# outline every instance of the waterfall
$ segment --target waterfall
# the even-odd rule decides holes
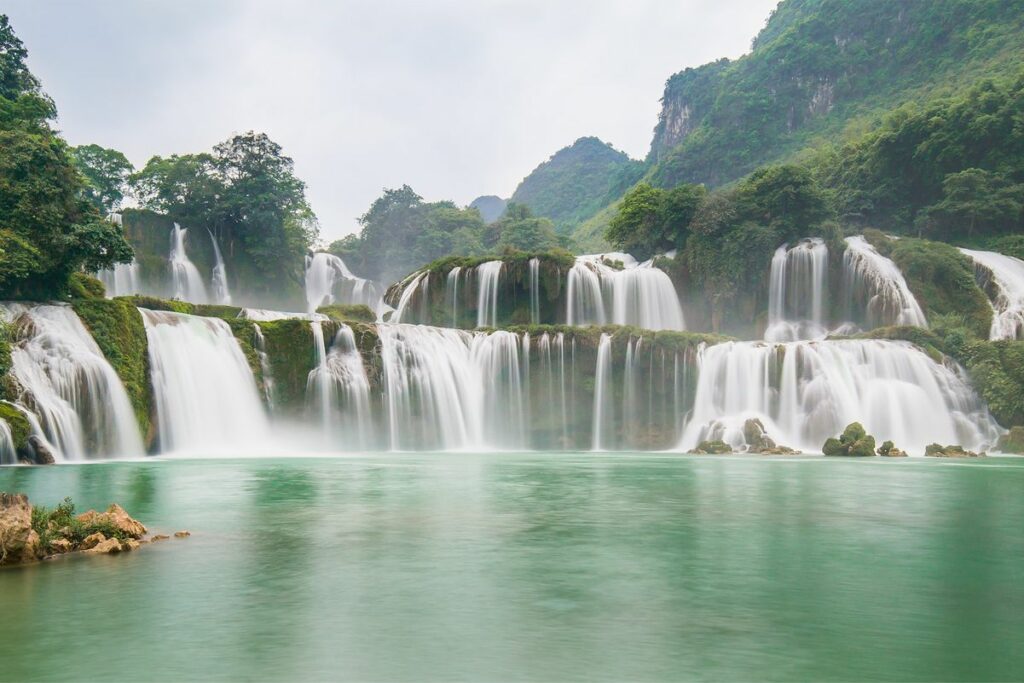
[[[536,325],[540,323],[540,301],[539,268],[540,262],[538,258],[534,257],[529,260],[528,265],[528,271],[530,306],[530,316],[531,324]]]
[[[110,298],[140,293],[139,266],[134,257],[130,263],[116,263],[113,268],[98,271],[97,276],[105,286],[106,297]]]
[[[960,249],[962,253],[972,259],[979,283],[989,296],[993,309],[993,319],[990,331],[990,340],[1024,339],[1024,260],[995,252]]]
[[[420,271],[408,277],[401,284],[401,293],[398,304],[391,318],[391,322],[410,322],[412,314],[409,304],[423,282],[423,297],[426,297],[427,289],[426,283],[428,283],[430,274],[428,271]]]
[[[451,327],[455,328],[459,327],[458,314],[458,289],[460,276],[462,268],[459,266],[455,266],[449,272],[446,279],[445,300],[449,302],[451,306],[452,320]]]
[[[188,231],[180,227],[179,223],[174,223],[171,235],[171,246],[169,258],[172,276],[173,298],[194,303],[207,303],[207,293],[198,269],[190,260],[187,255],[184,241]]]
[[[266,341],[260,325],[253,323],[253,346],[259,360],[263,382],[264,390],[264,396],[268,408],[272,411],[275,403],[273,374],[269,356],[266,350]]]
[[[595,377],[592,440],[592,450],[597,451],[606,450],[609,438],[606,433],[612,421],[612,398],[609,385],[612,371],[611,360],[611,336],[603,332],[599,341]]]
[[[934,362],[918,348],[906,342],[866,341],[797,342],[774,344],[758,342],[730,342],[704,348],[698,353],[698,377],[692,417],[686,423],[679,447],[688,450],[704,439],[721,439],[736,447],[743,446],[743,422],[749,418],[759,418],[776,443],[818,453],[826,438],[839,435],[847,424],[858,420],[879,443],[890,439],[906,451],[922,455],[927,443],[960,444],[972,449],[982,449],[993,444],[1000,430],[958,369]]]
[[[477,327],[497,327],[498,299],[500,277],[504,264],[499,260],[492,260],[484,263],[476,267],[478,294],[477,319]]]
[[[804,339],[824,338],[827,334],[825,312],[828,260],[829,255],[827,246],[820,237],[801,241],[791,248],[787,244],[777,248],[771,263],[769,286],[769,316],[765,339],[771,341],[794,341]]]
[[[269,433],[266,415],[259,398],[253,373],[228,324],[223,320],[169,312],[140,309],[145,323],[149,349],[150,370],[157,415],[158,436],[162,452],[181,451],[204,453],[219,450],[241,451],[246,448],[259,449],[266,447]]]
[[[350,326],[341,325],[328,351],[324,339],[322,321],[312,321],[311,325],[318,364],[307,376],[307,395],[313,402],[314,412],[318,414],[325,444],[350,450],[366,448],[371,427],[370,400],[370,384]]]
[[[685,330],[685,323],[683,313],[675,288],[667,274],[653,266],[653,259],[639,264],[628,254],[613,253],[595,255],[579,256],[568,274],[567,295],[567,325],[602,325],[609,322],[622,325],[632,325],[654,330]],[[622,264],[621,269],[608,265],[609,261]]]
[[[224,305],[230,305],[232,300],[228,286],[227,272],[217,239],[211,231],[207,229],[213,247],[215,258],[215,265],[212,273],[211,284],[215,302]]]
[[[313,313],[320,307],[336,304],[360,304],[365,305],[376,311],[380,311],[382,295],[376,282],[355,276],[340,257],[324,252],[318,252],[306,257],[305,290],[308,312]]]
[[[892,261],[879,253],[860,235],[846,238],[847,247],[843,255],[844,287],[847,298],[847,306],[851,320],[855,318],[855,314],[864,311],[863,319],[869,328],[891,325],[903,325],[927,327],[925,315],[910,290],[902,273]]]
[[[521,449],[527,446],[528,429],[519,337],[508,332],[480,333],[442,328],[402,324],[379,325],[384,388],[390,445],[393,450],[432,449],[453,450],[479,448]]]
[[[12,433],[9,425],[6,420],[0,418],[0,465],[17,464],[18,460]]]
[[[59,459],[79,460],[92,456],[107,458],[139,456],[145,454],[135,415],[126,391],[118,376],[71,307],[63,305],[21,306],[4,306],[5,319],[12,320],[23,338],[11,347],[12,373],[24,392],[18,402],[34,415],[37,430]]]

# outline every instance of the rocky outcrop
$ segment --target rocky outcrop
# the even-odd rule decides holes
[[[876,452],[879,456],[888,457],[906,457],[907,453],[895,447],[895,446],[891,440],[887,440],[880,446],[878,448]]]
[[[0,493],[0,566],[18,564],[35,561],[40,551],[40,539],[38,533],[32,528],[32,508],[25,494]]]
[[[960,458],[970,458],[985,457],[985,453],[978,453],[966,450],[961,445],[951,445],[943,446],[934,442],[926,447],[925,455],[931,457]]]
[[[1011,454],[1024,454],[1024,426],[1014,426],[1005,434],[1000,437],[997,447],[1000,452]]]
[[[91,554],[108,554],[120,552],[122,549],[120,541],[115,538],[104,539],[91,548],[83,552]]]
[[[875,440],[873,436],[867,435],[863,426],[859,422],[849,424],[839,438],[830,438],[823,444],[822,451],[826,456],[866,457],[875,455]]]
[[[97,525],[110,524],[129,538],[141,538],[147,531],[146,527],[128,515],[122,507],[115,503],[110,506],[104,513],[99,513],[91,509],[75,518],[84,524],[91,525]]]
[[[733,453],[732,447],[728,444],[720,440],[713,440],[709,441],[701,441],[697,447],[688,452],[692,454],[724,454]]]
[[[761,420],[756,418],[752,418],[745,421],[743,430],[745,443],[747,444],[747,452],[765,455],[776,455],[799,454],[797,450],[784,446],[778,445],[767,433]]]
[[[35,455],[35,464],[55,464],[55,458],[52,452],[45,442],[37,435],[31,435],[28,439],[28,443]]]

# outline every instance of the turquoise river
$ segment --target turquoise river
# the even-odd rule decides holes
[[[154,544],[120,557],[70,557],[0,573],[0,680],[390,680],[1022,680],[1024,670],[1024,459],[991,458],[981,461],[660,456],[623,454],[447,454],[304,459],[172,460],[0,469],[0,490],[27,492],[34,502],[52,505],[71,495],[82,510],[116,501],[158,533],[189,529],[191,538]]]

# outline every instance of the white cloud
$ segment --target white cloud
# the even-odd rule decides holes
[[[152,155],[201,151],[237,131],[265,130],[295,161],[328,240],[357,229],[355,219],[384,188],[408,183],[428,199],[450,198],[462,204],[481,194],[509,195],[519,180],[554,152],[582,135],[596,135],[638,158],[646,155],[665,80],[676,70],[744,52],[777,0],[677,0],[437,0],[355,1],[185,0],[169,3],[108,0],[100,2],[9,0],[5,10],[30,52],[30,64],[59,106],[61,127],[72,144],[93,142],[120,149],[138,166]]]

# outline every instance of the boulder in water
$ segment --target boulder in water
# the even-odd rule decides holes
[[[907,453],[895,447],[895,446],[891,440],[886,440],[876,451],[879,456],[890,457],[906,457]]]
[[[1024,426],[1014,426],[1005,434],[1001,436],[998,442],[998,450],[1004,453],[1015,454],[1024,454]]]
[[[94,533],[89,535],[82,540],[78,547],[79,550],[88,550],[94,547],[100,543],[106,540],[105,535],[99,532]]]
[[[944,446],[934,443],[927,446],[925,455],[931,457],[960,458],[971,458],[984,457],[985,453],[978,453],[966,450],[961,445],[950,445]]]
[[[48,549],[51,554],[63,554],[71,551],[73,548],[71,541],[66,538],[59,537],[50,541],[48,545]]]
[[[93,547],[83,552],[93,554],[108,554],[120,552],[122,551],[122,544],[115,538],[111,538],[102,541]]]
[[[875,440],[873,436],[867,435],[863,426],[858,421],[848,425],[838,439],[834,438],[827,439],[822,448],[823,454],[827,456],[867,457],[875,455]]]
[[[23,494],[0,493],[0,566],[18,564],[36,561],[42,552],[39,535],[32,527],[32,509],[27,497]]]
[[[772,438],[768,436],[761,420],[757,418],[750,418],[745,421],[743,429],[744,439],[747,445],[747,452],[765,455],[774,455],[797,454],[797,450],[777,444]]]
[[[727,454],[733,452],[732,446],[720,440],[712,440],[710,441],[701,441],[694,449],[689,452],[692,454]]]
[[[52,452],[43,440],[37,435],[31,435],[28,439],[28,444],[30,445],[35,456],[35,463],[40,465],[47,464],[55,464],[55,458]]]
[[[97,525],[110,524],[124,534],[127,538],[139,539],[147,532],[146,527],[128,515],[122,507],[115,503],[110,506],[103,514],[90,510],[77,516],[78,521],[88,525]]]

